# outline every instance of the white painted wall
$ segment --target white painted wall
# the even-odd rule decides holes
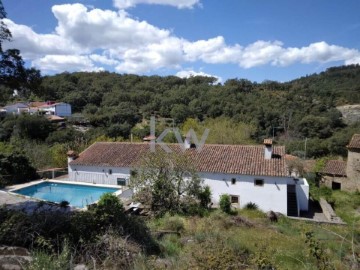
[[[304,178],[300,178],[297,182],[296,188],[297,198],[297,199],[299,203],[299,209],[303,211],[308,211],[309,199],[309,185],[306,179]]]
[[[204,185],[210,186],[212,193],[212,201],[216,206],[219,203],[220,195],[225,194],[239,196],[239,207],[243,207],[250,202],[256,203],[261,210],[266,212],[271,210],[277,212],[287,215],[287,184],[296,184],[293,177],[281,177],[259,176],[213,173],[199,173],[199,175],[204,181]],[[130,168],[87,166],[71,165],[69,168],[69,180],[73,181],[111,185],[117,185],[117,178],[123,178],[130,179]],[[301,210],[308,210],[309,186],[305,179],[300,179],[297,183],[296,189],[299,206]],[[254,179],[264,179],[264,186],[255,186]],[[236,178],[236,184],[232,184],[231,178]],[[109,174],[109,169],[112,169],[112,174]]]
[[[69,181],[81,182],[101,184],[110,185],[117,185],[117,178],[124,178],[128,180],[130,177],[130,168],[109,167],[89,166],[85,166],[73,165],[69,167]],[[109,170],[112,170],[111,174],[110,175]]]
[[[55,105],[55,115],[62,117],[66,117],[71,116],[72,112],[71,107],[71,105],[66,103],[59,103]]]
[[[48,112],[48,113],[62,117],[64,117],[71,116],[72,112],[71,107],[71,105],[66,103],[58,103],[56,104],[51,105],[44,107],[40,107],[40,110],[43,111]]]
[[[266,211],[273,211],[282,213],[286,215],[287,213],[287,184],[294,184],[293,178],[287,177],[252,176],[248,175],[220,174],[221,173],[200,173],[200,177],[204,180],[204,185],[209,185],[212,191],[213,203],[217,204],[219,203],[220,195],[225,194],[239,196],[240,207],[244,207],[247,203],[251,202],[256,203],[261,210]],[[264,179],[264,186],[255,186],[254,181],[256,179]],[[237,179],[235,186],[231,182],[232,177]]]

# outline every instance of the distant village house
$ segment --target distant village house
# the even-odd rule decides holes
[[[326,163],[324,168],[321,173],[321,183],[335,190],[355,191],[358,190],[360,191],[360,134],[354,134],[350,142],[347,146],[348,152],[348,156],[347,161],[335,160],[330,160]]]
[[[19,103],[8,105],[0,109],[3,114],[13,114],[18,115],[24,113],[33,115],[37,114],[44,115],[52,115],[60,117],[68,117],[72,115],[71,105],[67,103],[61,102],[57,103],[50,101],[46,102],[37,102],[23,103]]]

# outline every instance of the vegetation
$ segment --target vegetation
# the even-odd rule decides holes
[[[220,196],[220,201],[219,206],[220,204],[220,209],[225,213],[230,214],[231,212],[231,203],[230,196],[228,194],[224,194]]]
[[[186,213],[190,214],[199,213],[206,209],[210,199],[211,193],[209,189],[201,185],[201,179],[197,174],[193,165],[189,159],[183,155],[175,153],[167,153],[159,149],[154,153],[150,153],[143,158],[138,167],[135,174],[131,180],[131,187],[137,190],[136,199],[149,206],[153,213],[157,216],[163,216],[166,212],[175,213]]]
[[[172,76],[165,77],[151,76],[121,75],[107,72],[93,73],[66,73],[44,77],[36,91],[28,90],[32,99],[39,100],[57,100],[69,102],[78,116],[68,119],[68,127],[53,126],[42,117],[28,116],[8,116],[0,119],[0,142],[21,152],[24,144],[37,144],[36,151],[42,149],[52,149],[47,151],[42,150],[40,156],[46,157],[40,163],[31,155],[31,151],[25,152],[34,167],[41,169],[54,166],[66,166],[66,160],[60,157],[70,148],[80,151],[99,138],[103,140],[129,140],[131,133],[135,142],[150,134],[149,119],[154,113],[157,117],[156,135],[160,134],[167,127],[177,127],[185,134],[191,127],[200,137],[206,128],[211,129],[206,143],[235,144],[247,144],[260,143],[264,137],[274,137],[279,144],[285,144],[287,152],[305,158],[317,158],[330,155],[347,156],[346,146],[353,134],[360,131],[360,123],[345,125],[342,121],[340,112],[336,109],[336,105],[359,103],[357,83],[360,79],[360,66],[354,65],[345,67],[331,68],[324,72],[284,83],[270,82],[256,83],[241,79],[231,79],[222,84],[213,85],[214,79],[206,77],[198,77],[183,79]],[[0,100],[3,105],[13,102],[29,100],[28,95],[15,97],[9,95]],[[77,131],[70,125],[78,123],[79,119],[87,125],[90,131],[84,132]],[[174,134],[170,132],[164,139],[168,142],[176,142]]]

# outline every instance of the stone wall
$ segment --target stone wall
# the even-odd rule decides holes
[[[322,184],[330,188],[331,190],[332,186],[332,182],[340,183],[341,185],[341,190],[352,192],[356,190],[358,188],[356,182],[354,181],[352,181],[346,177],[331,176],[327,175],[323,175],[321,180]]]
[[[322,209],[323,213],[328,220],[334,222],[342,222],[342,221],[336,214],[331,206],[324,198],[320,198],[320,199],[319,203]]]
[[[358,150],[356,151],[352,150],[350,151],[349,149],[348,153],[348,157],[346,171],[347,176],[349,180],[349,181],[353,182],[353,188],[360,190],[360,151]]]

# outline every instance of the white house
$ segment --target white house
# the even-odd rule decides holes
[[[289,176],[284,158],[286,149],[282,146],[273,146],[271,140],[265,140],[263,145],[219,145],[205,144],[201,150],[195,149],[189,145],[184,154],[192,159],[200,177],[204,180],[204,184],[210,186],[212,193],[212,202],[217,205],[221,194],[230,194],[233,206],[242,207],[250,202],[256,203],[261,210],[279,212],[287,215],[298,216],[300,211],[308,211],[309,186],[305,178],[299,179]],[[150,145],[146,143],[99,142],[92,145],[78,156],[72,150],[68,154],[69,180],[83,182],[112,185],[127,185],[131,179],[132,170],[143,155],[150,152]],[[169,145],[173,149],[181,152],[180,145]]]
[[[39,111],[42,111],[46,113],[46,114],[59,116],[62,117],[66,117],[71,116],[72,113],[71,106],[70,104],[62,102],[58,103],[56,103],[43,105],[38,107]]]
[[[28,105],[24,103],[15,103],[17,104],[13,104],[5,106],[2,110],[6,112],[8,114],[16,114],[18,115],[24,112],[28,112]]]

